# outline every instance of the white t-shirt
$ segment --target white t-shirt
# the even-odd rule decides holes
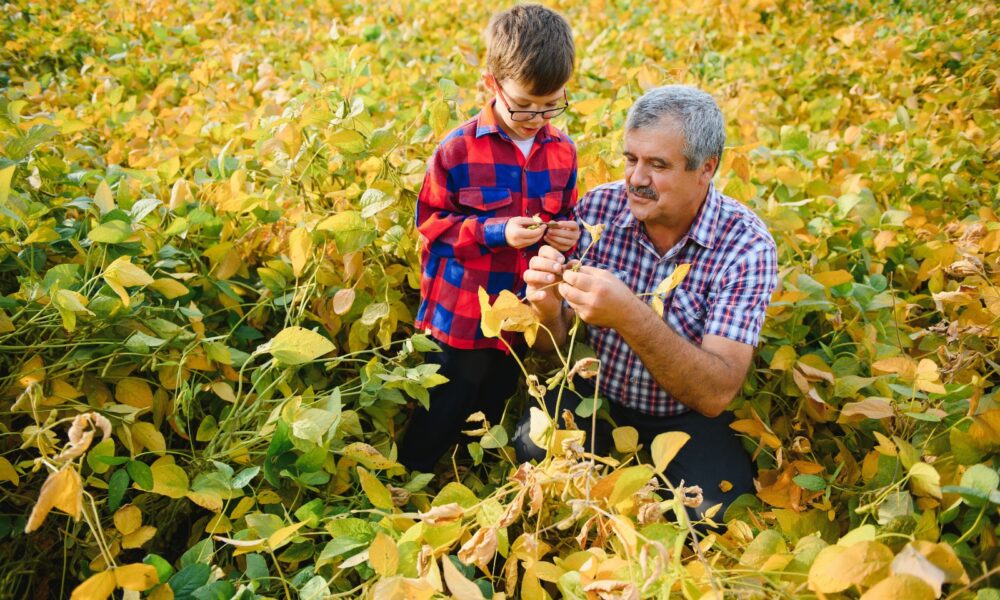
[[[512,139],[521,151],[524,157],[527,158],[529,154],[535,138],[534,135],[531,139],[523,140]]]

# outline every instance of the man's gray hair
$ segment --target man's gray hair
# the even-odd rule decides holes
[[[684,154],[687,170],[695,170],[711,157],[718,157],[720,161],[725,143],[725,124],[721,110],[712,96],[696,87],[681,85],[667,85],[652,89],[639,98],[629,111],[626,122],[626,131],[654,127],[660,124],[662,119],[671,118],[681,127],[685,140]]]

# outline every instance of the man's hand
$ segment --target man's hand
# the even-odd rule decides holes
[[[545,226],[528,217],[512,217],[507,222],[504,233],[508,245],[518,249],[530,246],[538,242],[546,232]]]
[[[578,223],[574,220],[567,220],[565,221],[553,221],[548,223],[546,232],[544,238],[545,242],[561,252],[567,252],[576,244],[580,237],[580,228]]]
[[[546,245],[540,248],[538,255],[530,260],[528,269],[524,273],[523,278],[526,284],[526,299],[530,301],[540,320],[544,322],[555,318],[561,314],[562,299],[557,290],[557,284],[561,278],[566,260],[562,253],[550,246]]]
[[[643,304],[627,285],[609,271],[589,266],[582,266],[577,270],[568,267],[563,274],[563,282],[557,287],[562,296],[584,322],[598,327],[615,328],[621,324],[622,319],[641,313]]]

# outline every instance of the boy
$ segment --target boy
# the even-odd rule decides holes
[[[411,470],[430,472],[457,437],[469,414],[482,410],[493,425],[500,420],[506,399],[515,392],[520,372],[516,361],[499,339],[482,337],[477,289],[483,286],[493,301],[501,290],[524,291],[523,273],[542,241],[564,251],[574,246],[581,232],[569,213],[576,200],[576,148],[567,136],[547,122],[568,108],[565,86],[573,72],[575,49],[570,28],[563,16],[539,5],[520,5],[493,16],[486,31],[487,53],[483,82],[493,97],[480,113],[449,134],[435,151],[418,198],[416,220],[423,239],[421,301],[414,326],[428,330],[444,351],[427,355],[450,381],[430,390],[430,410],[417,406],[399,451],[399,461]],[[515,334],[503,333],[507,342],[516,347],[523,344]]]

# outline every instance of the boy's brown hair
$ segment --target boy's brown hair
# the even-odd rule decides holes
[[[509,79],[524,85],[535,95],[542,96],[554,93],[569,81],[574,69],[575,49],[571,29],[566,19],[556,12],[537,4],[521,4],[503,12],[493,14],[485,34],[487,46],[486,63],[489,70],[499,82]]]

